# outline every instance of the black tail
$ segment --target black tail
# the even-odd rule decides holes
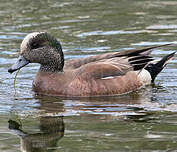
[[[176,52],[174,52],[170,54],[165,56],[159,61],[158,61],[155,63],[153,63],[153,62],[147,65],[148,66],[144,68],[150,73],[152,78],[152,81],[153,83],[156,77],[163,69],[166,65],[172,58]]]

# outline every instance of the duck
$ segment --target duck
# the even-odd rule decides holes
[[[20,54],[15,64],[12,65],[8,70],[9,73],[12,73],[24,67],[30,63],[39,63],[40,67],[33,81],[32,89],[36,94],[52,96],[77,97],[111,96],[126,94],[133,91],[137,90],[153,83],[156,77],[173,57],[176,52],[169,54],[159,59],[155,59],[150,55],[153,49],[171,44],[160,45],[146,48],[128,50],[124,51],[112,52],[95,55],[83,58],[79,58],[64,60],[64,54],[60,42],[53,36],[46,32],[34,32],[27,35],[23,40],[20,47]]]

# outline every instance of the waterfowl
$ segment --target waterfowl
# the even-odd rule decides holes
[[[151,84],[155,79],[158,74],[174,56],[175,52],[165,56],[163,58],[156,60],[150,56],[151,50],[160,46],[151,47],[142,49],[124,51],[122,52],[105,53],[100,55],[96,55],[84,58],[76,59],[71,59],[64,61],[64,56],[60,42],[52,36],[46,32],[35,32],[27,35],[24,39],[21,44],[20,51],[20,55],[16,63],[7,71],[11,73],[25,66],[30,63],[40,63],[40,68],[33,82],[33,89],[36,93],[45,95],[58,96],[88,96],[103,96],[118,95],[127,93],[135,90],[143,86]]]

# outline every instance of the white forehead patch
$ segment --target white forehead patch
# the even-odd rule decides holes
[[[20,49],[21,47],[21,52],[23,52],[27,47],[27,45],[30,39],[37,36],[38,34],[43,33],[45,32],[34,32],[29,34],[24,38],[24,39],[21,44]]]

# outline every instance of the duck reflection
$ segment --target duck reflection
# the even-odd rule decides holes
[[[42,152],[55,151],[57,146],[58,141],[64,136],[64,126],[63,117],[60,115],[67,116],[74,116],[78,115],[84,117],[85,121],[96,118],[98,116],[100,120],[105,120],[122,119],[128,121],[145,122],[150,121],[154,119],[153,115],[154,114],[145,109],[151,109],[152,107],[159,106],[155,97],[151,91],[150,87],[148,93],[145,93],[148,91],[140,91],[118,97],[108,97],[78,98],[74,98],[54,97],[35,95],[34,97],[38,103],[36,107],[32,107],[41,113],[42,117],[38,117],[39,121],[38,125],[39,131],[36,133],[30,133],[22,129],[22,125],[23,125],[25,129],[25,124],[20,124],[16,121],[12,120],[9,120],[9,129],[13,130],[20,137],[21,141],[21,151],[26,152]],[[67,121],[73,122],[72,117],[66,117]]]
[[[143,89],[132,93],[120,96],[115,96],[95,97],[89,97],[79,98],[75,97],[71,98],[67,97],[59,97],[39,96],[35,96],[35,98],[41,106],[35,108],[39,109],[37,110],[42,110],[46,113],[51,114],[55,113],[65,115],[63,116],[74,115],[87,116],[100,114],[99,115],[100,117],[105,115],[109,117],[122,115],[122,114],[127,116],[130,113],[137,113],[140,111],[142,114],[143,109],[146,108],[152,109],[150,108],[156,106],[158,107],[158,102],[157,104],[153,104],[157,102],[157,101],[155,97],[152,93],[152,89],[150,86],[148,91],[147,91]]]
[[[39,127],[40,131],[37,133],[31,133],[27,132],[22,129],[22,124],[20,124],[16,121],[12,120],[7,121],[9,122],[9,129],[15,131],[16,134],[20,137],[21,141],[21,151],[24,152],[49,152],[55,151],[58,142],[64,135],[64,126],[63,117],[59,116],[46,116],[40,118]]]

